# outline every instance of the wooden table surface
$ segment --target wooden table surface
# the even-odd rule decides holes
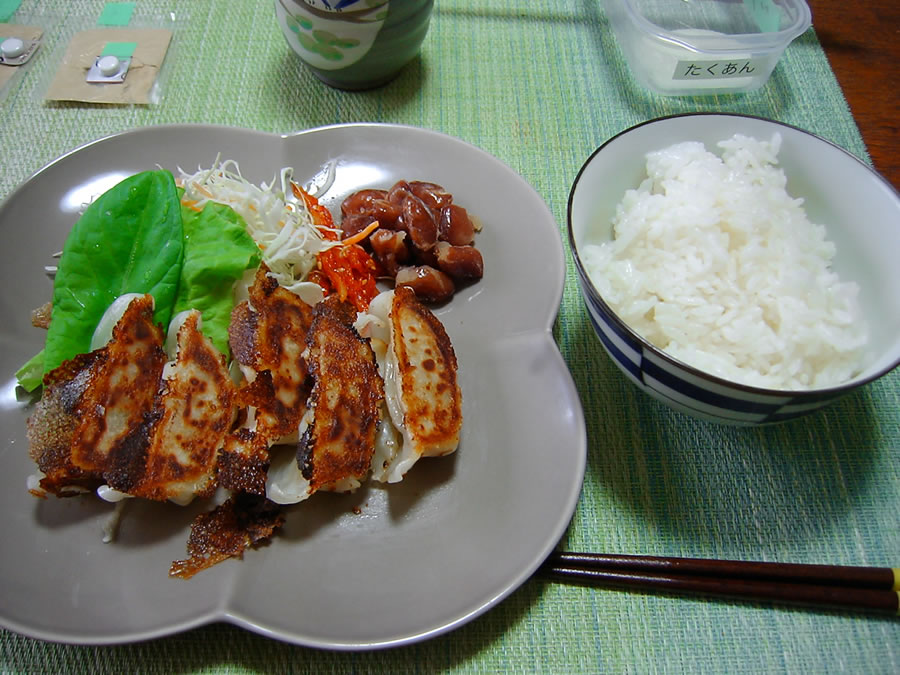
[[[898,123],[900,116],[900,2],[896,0],[870,0],[866,2],[843,2],[839,0],[809,0],[814,28],[846,97],[876,169],[900,191],[900,155],[897,151]]]

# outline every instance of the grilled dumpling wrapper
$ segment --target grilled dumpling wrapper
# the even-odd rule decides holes
[[[102,471],[96,468],[83,468],[75,464],[72,458],[72,445],[82,425],[93,420],[84,414],[88,398],[88,391],[93,381],[98,378],[108,356],[106,349],[78,355],[71,360],[65,362],[45,376],[43,394],[26,423],[26,436],[29,442],[29,454],[38,466],[39,476],[29,478],[29,487],[34,494],[42,496],[45,491],[58,496],[67,496],[93,490],[103,482]]]
[[[163,348],[164,337],[161,329],[153,323],[153,297],[145,294],[131,301],[112,331],[112,339],[103,347],[65,362],[46,376],[43,396],[26,423],[31,455],[44,475],[40,482],[40,488],[57,495],[71,494],[71,487],[91,489],[112,478],[114,482],[133,471],[131,466],[134,460],[129,438],[144,423],[145,415],[152,410],[167,356]]]
[[[191,310],[177,331],[177,359],[166,368],[154,409],[146,423],[146,446],[141,448],[143,430],[137,430],[134,446],[136,465],[133,474],[123,477],[129,483],[109,485],[133,496],[186,503],[195,497],[209,497],[215,488],[217,456],[234,417],[234,388],[223,356],[200,330],[200,313]]]
[[[270,275],[267,267],[263,263],[257,271],[254,282],[249,291],[249,300],[239,303],[233,311],[229,332],[229,341],[235,360],[239,362],[247,379],[252,382],[258,373],[268,371],[271,376],[272,396],[259,410],[259,423],[265,425],[265,433],[273,440],[295,433],[304,411],[309,391],[307,384],[308,371],[301,354],[306,348],[306,337],[313,318],[313,309],[294,293],[278,285],[278,281]]]
[[[335,296],[330,296],[316,306],[304,356],[314,383],[300,427],[300,438],[295,452],[284,452],[274,457],[268,473],[267,497],[276,503],[287,504],[302,501],[318,490],[350,491],[357,488],[368,474],[374,451],[380,409],[383,398],[383,387],[369,342],[358,335],[352,325],[356,313],[351,306],[342,302]]]
[[[294,293],[280,286],[265,265],[261,265],[249,290],[249,297],[234,308],[229,329],[229,341],[234,357],[247,381],[238,391],[236,403],[246,414],[239,428],[227,437],[220,458],[219,479],[224,488],[261,495],[265,493],[266,476],[269,466],[269,450],[272,445],[283,443],[295,444],[309,394],[308,370],[302,355],[306,348],[307,335],[313,319],[313,309]]]
[[[75,490],[101,488],[100,493],[109,498],[132,496],[186,503],[196,496],[208,496],[215,487],[217,453],[233,419],[233,387],[223,356],[200,331],[200,312],[189,312],[177,332],[177,357],[168,364],[162,329],[153,323],[153,297],[140,294],[129,300],[105,346],[66,362],[49,375],[43,395],[28,423],[29,450],[44,475],[40,482],[41,489],[61,496]]]
[[[379,360],[379,366],[385,385],[385,400],[390,419],[399,433],[401,442],[393,454],[389,444],[373,463],[373,478],[382,482],[399,482],[420,457],[447,455],[457,450],[462,422],[461,395],[457,380],[457,360],[450,340],[442,324],[432,312],[418,300],[411,289],[401,286],[378,295],[370,305],[368,314],[360,315],[355,324],[362,334],[369,336]]]

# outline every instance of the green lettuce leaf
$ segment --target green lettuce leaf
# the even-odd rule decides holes
[[[31,392],[41,386],[44,372],[44,352],[42,350],[22,366],[16,373],[18,384],[28,392]]]
[[[224,355],[229,355],[228,328],[234,303],[232,290],[234,282],[242,276],[245,270],[258,267],[261,259],[259,248],[247,231],[243,218],[228,206],[208,201],[202,210],[198,212],[182,205],[182,218],[184,233],[184,259],[173,315],[188,309],[200,310],[202,317],[202,331]]]
[[[164,170],[142,172],[122,181],[95,200],[76,223],[65,243],[54,285],[52,314],[44,351],[44,372],[47,373],[75,355],[89,351],[91,336],[102,315],[115,298],[125,293],[151,293],[156,300],[154,320],[168,326],[178,287],[183,257],[183,232],[180,207],[172,174]]]

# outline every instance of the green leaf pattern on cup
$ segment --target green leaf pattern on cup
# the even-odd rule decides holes
[[[301,30],[312,30],[312,22],[304,17],[298,17],[287,13],[286,20],[287,24],[290,30],[296,34],[300,34]]]
[[[312,30],[311,33],[301,32],[297,31],[297,36],[301,46],[311,52],[316,53],[325,58],[334,61],[338,61],[343,59],[344,55],[341,50],[359,46],[359,40],[352,38],[342,38],[328,31],[320,30]]]
[[[325,59],[336,62],[345,59],[345,50],[360,46],[360,40],[353,37],[343,37],[326,30],[314,28],[314,24],[307,18],[288,14],[287,19],[287,26],[297,37],[299,43],[304,49]],[[386,20],[387,10],[385,9],[375,14],[373,22],[380,22]]]

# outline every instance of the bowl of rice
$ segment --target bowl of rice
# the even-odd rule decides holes
[[[882,177],[849,152],[813,134],[779,122],[744,115],[699,113],[670,116],[642,123],[611,138],[589,157],[573,182],[568,201],[568,238],[588,314],[603,348],[627,378],[646,393],[680,411],[714,422],[748,425],[782,422],[811,412],[891,371],[900,363],[900,206],[900,194]]]

